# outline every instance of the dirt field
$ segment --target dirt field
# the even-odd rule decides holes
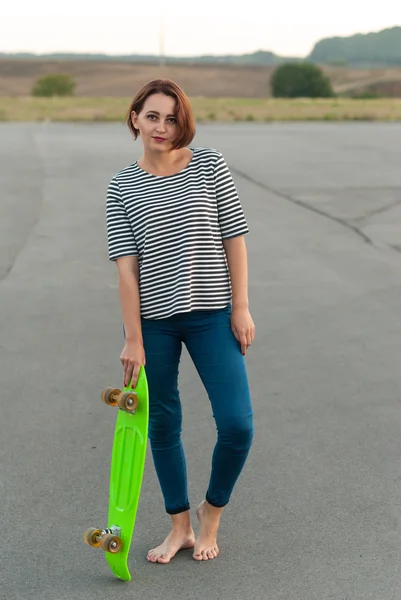
[[[123,62],[65,61],[33,60],[4,60],[0,61],[0,96],[29,96],[36,79],[48,73],[61,72],[70,74],[77,82],[76,97],[132,97],[140,86],[152,79],[160,77],[168,77],[180,84],[189,96],[196,97],[265,98],[270,96],[270,78],[273,71],[272,67],[255,66],[203,65],[170,65],[166,67]],[[401,68],[374,70],[367,69],[354,70],[338,67],[325,67],[324,70],[329,77],[336,92],[343,94],[350,90],[354,92],[371,89],[379,93],[384,90],[391,95],[401,97]]]

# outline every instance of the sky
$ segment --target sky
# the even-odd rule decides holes
[[[338,0],[328,3],[317,0],[283,0],[272,3],[261,0],[202,0],[196,3],[180,0],[148,2],[150,10],[145,13],[141,2],[117,0],[107,3],[91,0],[69,0],[65,3],[57,3],[46,0],[19,0],[14,9],[0,15],[0,52],[83,52],[111,54],[163,54],[173,56],[192,56],[204,54],[243,54],[266,49],[282,56],[304,57],[308,55],[317,41],[325,37],[342,36],[375,31],[401,24],[401,2],[386,0],[369,4],[366,0]]]

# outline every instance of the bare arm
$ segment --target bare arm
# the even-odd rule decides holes
[[[142,336],[140,314],[139,277],[139,267],[137,257],[128,256],[120,258],[116,261],[118,270],[119,280],[119,286],[120,302],[127,341],[140,341],[142,344]]]
[[[145,357],[143,343],[140,310],[139,277],[139,267],[137,257],[122,257],[116,261],[119,275],[119,289],[120,301],[126,337],[126,342],[120,358],[124,368],[124,386],[128,386],[132,378],[132,387],[135,387],[141,365],[145,365]]]
[[[223,244],[227,259],[230,275],[232,290],[232,311],[231,324],[234,335],[241,346],[241,351],[244,356],[247,349],[253,341],[255,334],[255,326],[249,311],[248,288],[248,275],[247,252],[244,236],[237,236],[239,237],[230,238],[223,240]]]
[[[223,244],[225,251],[229,268],[232,290],[232,300],[233,308],[243,308],[248,309],[249,304],[248,297],[248,275],[247,252],[245,241],[243,236],[240,236],[223,240]]]

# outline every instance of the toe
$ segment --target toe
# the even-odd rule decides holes
[[[205,551],[202,551],[202,560],[206,560],[204,561],[208,560],[207,550],[203,550]]]
[[[207,553],[208,559],[213,559],[215,556],[213,552],[213,550],[208,550]]]

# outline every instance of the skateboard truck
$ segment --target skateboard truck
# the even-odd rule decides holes
[[[111,534],[120,537],[121,533],[121,528],[120,528],[116,526],[112,526],[112,527],[102,530],[101,534],[102,536],[107,534]]]
[[[103,402],[109,406],[116,407],[129,413],[135,414],[138,403],[138,397],[136,392],[123,392],[116,388],[106,388],[102,393],[101,397]]]
[[[93,547],[99,547],[106,552],[114,554],[120,551],[122,547],[121,532],[121,527],[113,526],[103,530],[91,528],[86,531],[84,535],[84,542]]]

